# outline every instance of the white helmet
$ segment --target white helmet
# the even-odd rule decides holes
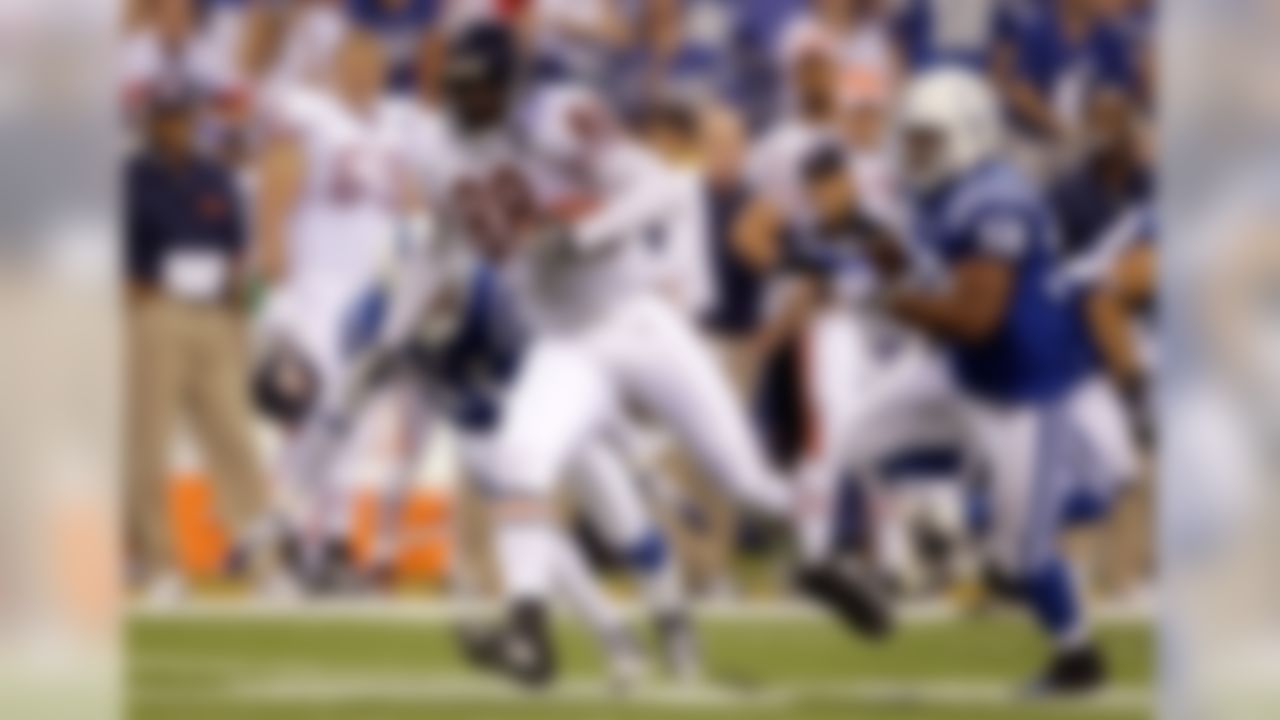
[[[909,83],[902,99],[899,124],[904,178],[917,189],[928,190],[965,172],[993,156],[1003,142],[1003,120],[1000,107],[993,90],[986,80],[974,72],[958,68],[943,68],[925,72]]]
[[[543,159],[557,164],[573,166],[588,162],[610,136],[612,117],[598,95],[584,87],[568,85],[542,90],[525,116],[527,139],[532,150]]]

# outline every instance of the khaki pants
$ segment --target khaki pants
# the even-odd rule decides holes
[[[194,436],[214,483],[220,518],[233,539],[241,537],[249,524],[261,517],[267,506],[266,486],[252,438],[246,343],[243,322],[232,310],[220,305],[196,305],[154,295],[132,300],[127,313],[128,351],[128,416],[125,459],[126,523],[131,558],[143,578],[175,567],[166,488],[171,447],[179,424],[185,423]]]

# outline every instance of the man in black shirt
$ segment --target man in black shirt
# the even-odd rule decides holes
[[[1127,213],[1150,198],[1154,190],[1149,151],[1135,101],[1120,88],[1110,85],[1101,85],[1090,90],[1086,109],[1084,131],[1088,147],[1084,157],[1054,185],[1052,199],[1063,233],[1063,253],[1069,257],[1080,257],[1093,250],[1109,228]]]
[[[147,115],[145,145],[127,166],[125,182],[125,241],[129,384],[126,459],[126,518],[131,567],[151,601],[174,601],[184,589],[174,552],[174,532],[167,504],[170,453],[177,424],[187,424],[198,441],[205,465],[216,485],[219,518],[232,538],[244,538],[267,512],[266,486],[252,438],[243,312],[238,308],[245,246],[243,214],[234,179],[227,168],[199,156],[195,148],[194,103],[187,97],[174,96],[155,100]]]

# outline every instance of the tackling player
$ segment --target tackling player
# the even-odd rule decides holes
[[[427,402],[449,418],[459,438],[465,478],[492,505],[502,505],[506,496],[492,446],[504,413],[508,390],[521,368],[527,339],[498,274],[464,247],[447,243],[420,265],[432,287],[418,293],[420,310],[408,339],[393,339],[388,346],[399,353]],[[688,679],[698,672],[697,652],[677,567],[658,528],[648,513],[634,469],[612,438],[601,436],[580,451],[568,468],[574,498],[611,548],[638,576],[652,611],[667,666],[676,676]],[[577,545],[557,528],[554,551],[548,561],[553,577],[550,588],[565,598],[600,639],[617,681],[626,684],[642,667],[637,646],[605,595],[599,590]],[[463,639],[468,655],[485,665],[500,665],[513,639],[500,632],[468,632]]]
[[[519,57],[515,42],[505,27],[483,24],[464,30],[452,45],[445,77],[454,133],[449,154],[433,154],[425,168],[429,193],[470,242],[500,265],[535,336],[508,396],[493,448],[493,466],[508,499],[498,519],[497,551],[511,610],[510,634],[525,651],[503,658],[513,677],[543,683],[554,675],[554,660],[545,611],[555,545],[551,492],[583,445],[601,434],[627,403],[637,403],[669,426],[720,483],[744,505],[773,518],[789,518],[794,509],[791,495],[769,469],[729,386],[687,319],[657,294],[640,238],[652,227],[694,211],[701,198],[697,186],[621,135],[592,95],[567,87],[529,94],[518,106]],[[861,590],[832,568],[813,568],[824,575],[831,600],[847,619],[876,634],[887,630],[888,616]]]
[[[887,279],[881,302],[886,313],[929,334],[947,347],[966,434],[984,466],[991,493],[992,516],[984,547],[994,573],[1031,611],[1055,645],[1053,659],[1033,689],[1045,692],[1080,692],[1098,687],[1106,677],[1105,662],[1092,638],[1078,589],[1058,546],[1067,503],[1077,488],[1095,485],[1098,474],[1113,472],[1105,443],[1089,418],[1107,397],[1098,383],[1087,382],[1097,361],[1075,300],[1057,284],[1054,270],[1053,219],[1031,182],[1001,156],[1003,119],[992,93],[982,79],[963,70],[947,69],[924,73],[907,88],[901,113],[903,169],[915,202],[912,236],[939,259],[943,272],[937,283],[911,282],[906,255],[884,230],[862,217],[827,218],[828,225],[844,225],[849,236],[858,237]]]

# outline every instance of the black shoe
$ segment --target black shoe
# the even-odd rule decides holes
[[[520,602],[513,609],[511,619],[511,634],[504,646],[504,654],[510,673],[516,680],[533,687],[545,686],[555,678],[557,666],[550,624],[545,607],[538,602]]]
[[[835,564],[829,564],[802,569],[797,577],[796,584],[803,592],[832,609],[846,624],[867,637],[878,640],[888,637],[894,629],[894,621],[885,593],[870,580]]]
[[[499,674],[531,688],[545,687],[556,676],[556,660],[545,610],[539,603],[520,603],[513,609],[509,622],[500,628],[486,630],[464,629],[457,634],[465,658],[478,668]]]
[[[1104,657],[1093,644],[1077,649],[1058,653],[1041,676],[1030,685],[1030,695],[1037,696],[1066,696],[1086,694],[1099,689],[1106,683],[1108,673]]]

